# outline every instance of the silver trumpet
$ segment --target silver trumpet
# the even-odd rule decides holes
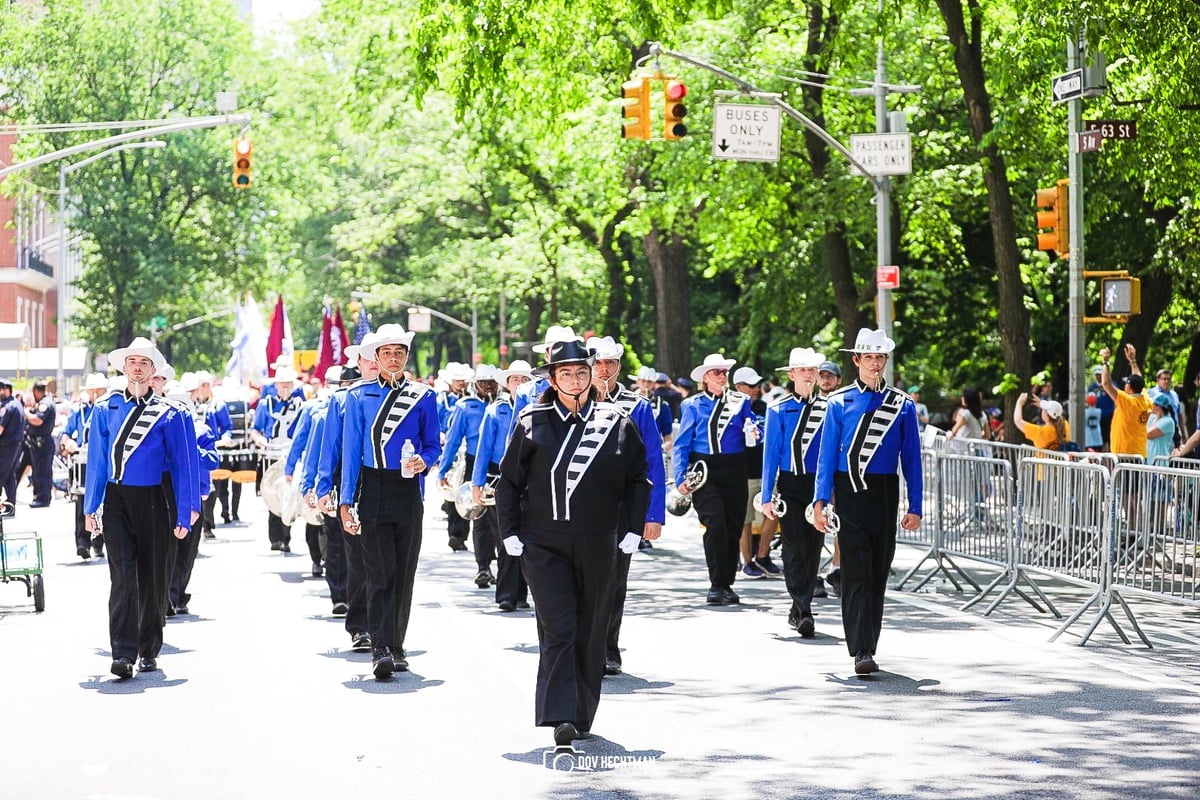
[[[776,517],[781,518],[786,515],[788,507],[786,500],[784,500],[779,492],[775,490],[769,504],[772,507]],[[756,494],[753,502],[755,509],[761,512],[764,507],[761,501],[761,496]]]
[[[836,535],[840,529],[840,518],[836,513],[832,503],[825,505],[822,510],[826,523],[826,527],[828,531]],[[805,510],[805,518],[807,522],[815,527],[815,519],[814,504],[810,503]]]
[[[684,516],[692,505],[691,494],[702,487],[706,482],[708,475],[707,463],[703,461],[695,461],[685,474],[684,482],[690,491],[684,495],[677,487],[673,487],[668,493],[666,500],[666,510],[674,516]]]

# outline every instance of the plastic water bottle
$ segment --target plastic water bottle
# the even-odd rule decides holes
[[[410,478],[414,477],[414,472],[408,467],[408,463],[416,454],[414,445],[410,439],[406,439],[401,450],[401,457],[402,477],[406,478]]]
[[[756,427],[753,420],[747,419],[744,424],[744,428],[745,446],[748,448],[754,447],[757,442]]]

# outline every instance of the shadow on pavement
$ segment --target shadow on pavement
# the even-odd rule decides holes
[[[411,694],[423,689],[437,687],[444,684],[443,680],[428,680],[411,670],[404,672],[396,673],[389,679],[382,681],[377,680],[368,672],[342,684],[349,689],[354,689],[367,694]]]

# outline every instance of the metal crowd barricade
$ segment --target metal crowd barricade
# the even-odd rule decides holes
[[[902,589],[904,585],[930,557],[935,557],[937,550],[938,511],[937,462],[940,457],[939,452],[932,449],[923,449],[921,458],[923,491],[922,502],[923,515],[920,526],[914,531],[907,531],[899,526],[899,521],[908,510],[908,485],[902,481],[902,488],[897,520],[897,543],[927,548],[921,559],[893,588]]]
[[[1121,464],[1113,474],[1112,516],[1114,529],[1112,582],[1115,592],[1133,593],[1192,606],[1200,605],[1200,529],[1200,466],[1160,466],[1157,460],[1154,465]]]

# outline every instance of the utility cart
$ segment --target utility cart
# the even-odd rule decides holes
[[[24,583],[28,595],[33,598],[35,612],[43,612],[45,607],[45,593],[42,573],[43,565],[42,542],[40,536],[35,532],[4,532],[3,516],[0,516],[0,583],[19,582]],[[4,513],[11,511],[11,505],[3,502],[0,506]]]

